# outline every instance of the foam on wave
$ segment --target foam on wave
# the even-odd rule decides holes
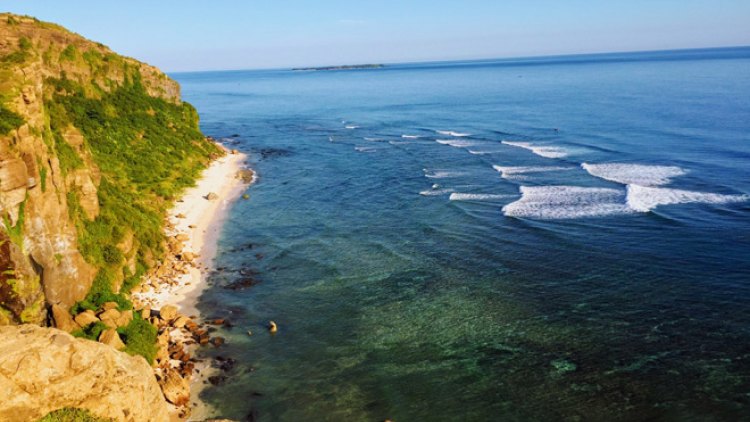
[[[643,186],[653,186],[664,185],[670,183],[672,178],[686,174],[688,172],[680,167],[617,163],[597,164],[583,163],[581,165],[590,175],[607,180],[627,185],[632,184]]]
[[[552,146],[539,146],[526,142],[520,142],[502,141],[502,143],[507,145],[521,148],[526,149],[531,151],[535,154],[547,158],[563,158],[568,156],[568,152],[564,148],[560,147]]]
[[[447,188],[445,189],[435,189],[422,191],[421,190],[420,195],[429,196],[433,196],[452,193],[454,192],[454,189],[451,189]]]
[[[464,148],[469,147],[475,145],[473,142],[460,140],[437,140],[438,143],[455,147]]]
[[[502,173],[502,177],[507,179],[518,178],[525,178],[524,176],[528,173],[550,172],[555,171],[562,171],[573,170],[569,167],[536,166],[503,166],[493,165],[494,169]]]
[[[457,137],[463,137],[470,136],[472,135],[467,133],[463,133],[452,131],[443,131],[437,130],[439,131],[435,131],[439,134],[452,136]]]
[[[639,212],[648,212],[661,205],[696,203],[720,204],[749,201],[750,197],[746,195],[728,195],[663,188],[643,186],[632,184],[627,186],[627,203],[630,208]]]
[[[625,193],[620,190],[605,188],[598,188],[571,186],[520,186],[522,198],[501,208],[506,216],[523,218],[544,219],[569,219],[587,217],[600,217],[621,214],[627,214],[635,212],[625,203]]]
[[[420,138],[423,136],[419,135],[402,135],[402,138],[406,138],[413,139]]]
[[[375,147],[355,147],[356,150],[360,152],[374,152],[376,151]]]
[[[351,125],[349,126],[345,126],[346,129],[355,129],[359,128],[359,126],[355,126]]]
[[[504,199],[506,199],[513,196],[510,195],[492,194],[483,194],[461,193],[452,193],[449,198],[452,201],[494,201]]]

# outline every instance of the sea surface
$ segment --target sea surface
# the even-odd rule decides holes
[[[721,49],[392,65],[383,69],[304,72],[269,70],[186,73],[171,75],[182,84],[183,98],[199,110],[203,132],[249,154],[260,179],[232,209],[221,234],[217,259],[199,306],[203,316],[228,317],[235,326],[214,332],[228,340],[224,347],[201,349],[202,356],[237,359],[226,380],[199,395],[217,410],[211,416],[258,421],[412,421],[750,421],[750,48]],[[280,327],[274,336],[266,330],[271,319]]]

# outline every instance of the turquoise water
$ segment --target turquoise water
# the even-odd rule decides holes
[[[226,383],[205,390],[200,397],[218,408],[217,415],[236,420],[281,421],[591,421],[644,420],[699,421],[750,420],[750,57],[750,48],[399,65],[374,70],[311,72],[280,70],[186,73],[173,75],[182,85],[184,99],[198,107],[203,131],[249,154],[260,179],[233,208],[221,236],[215,270],[198,307],[205,316],[229,316],[236,327],[216,333],[228,338],[227,346],[202,350],[204,356],[229,356],[238,360]],[[234,281],[253,273],[259,284],[243,290],[226,289]],[[276,336],[265,332],[270,319],[280,326]]]

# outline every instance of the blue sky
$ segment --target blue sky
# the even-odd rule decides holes
[[[130,0],[126,2],[67,0],[0,0],[0,10],[29,15],[60,24],[86,37],[110,46],[116,52],[142,60],[168,71],[271,68],[344,64],[405,62],[489,58],[750,45],[750,0],[568,0],[564,1],[540,0],[511,1],[493,0],[380,0],[370,1],[348,0],[216,1]]]

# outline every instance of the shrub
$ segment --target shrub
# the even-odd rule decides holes
[[[33,48],[33,45],[29,39],[25,37],[21,37],[19,40],[18,44],[20,49],[25,51],[26,50]]]
[[[118,305],[118,309],[123,310],[132,309],[132,303],[123,295],[114,293],[112,286],[113,276],[111,268],[104,267],[99,270],[86,297],[83,301],[76,303],[71,309],[71,314],[77,314],[85,310],[98,310],[105,302],[116,302]]]
[[[110,328],[107,325],[100,321],[96,321],[78,330],[71,332],[71,335],[78,338],[84,338],[90,340],[97,341],[102,332]]]
[[[0,104],[0,136],[6,135],[11,131],[16,129],[24,124],[25,124],[25,120],[19,114],[8,109],[4,105]]]
[[[61,62],[66,61],[75,61],[77,56],[77,49],[74,44],[69,44],[65,49],[61,51],[59,59]]]
[[[127,345],[123,351],[132,355],[139,355],[144,357],[151,366],[153,364],[158,348],[156,344],[157,332],[157,328],[147,321],[142,318],[139,313],[134,312],[134,317],[128,326],[118,328],[117,331],[123,341]]]
[[[112,419],[103,418],[96,416],[85,410],[66,408],[51,412],[35,422],[112,422]]]
[[[29,53],[22,51],[15,51],[2,57],[2,63],[12,63],[16,64],[25,62],[29,57]]]
[[[8,235],[11,241],[18,246],[24,251],[23,240],[23,230],[25,222],[25,210],[26,200],[28,197],[28,193],[26,199],[21,203],[19,207],[18,217],[15,226],[11,226],[10,220],[8,216],[3,216],[3,221]]]

